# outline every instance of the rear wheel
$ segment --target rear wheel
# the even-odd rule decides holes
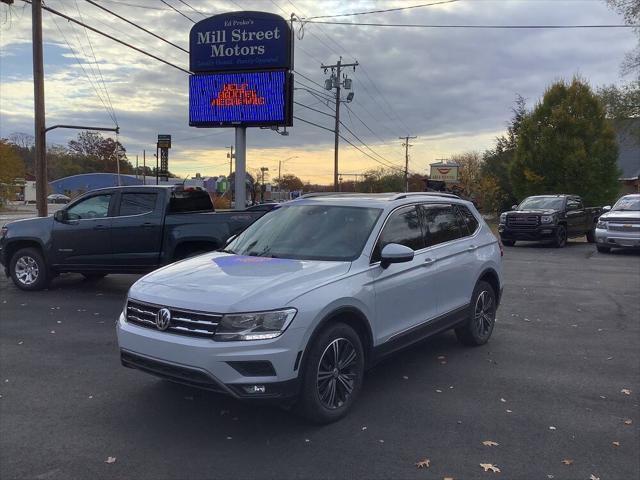
[[[475,288],[471,303],[471,309],[468,321],[462,326],[455,330],[456,336],[461,343],[471,346],[476,346],[484,344],[488,341],[492,333],[495,324],[496,304],[496,296],[493,287],[488,283],[484,281],[479,281]]]
[[[553,244],[556,248],[562,248],[566,246],[567,242],[567,234],[566,229],[564,226],[560,225],[557,229],[556,234]]]
[[[597,245],[597,251],[601,253],[610,253],[611,249],[610,247],[605,246]]]
[[[304,366],[300,396],[296,407],[301,414],[315,423],[324,424],[336,421],[343,417],[348,411],[356,399],[361,389],[364,370],[364,352],[361,341],[357,333],[348,325],[341,323],[333,323],[328,326],[314,339],[310,347]]]
[[[16,286],[22,290],[33,291],[42,289],[46,287],[49,281],[47,267],[41,254],[36,248],[25,248],[17,251],[11,258],[9,270],[13,281]]]
[[[508,246],[511,247],[515,245],[516,241],[514,240],[506,240],[502,239],[502,242],[504,246]]]

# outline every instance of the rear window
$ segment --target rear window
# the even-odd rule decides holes
[[[169,209],[169,213],[182,213],[189,212],[212,211],[214,210],[209,194],[203,190],[174,190],[171,195]]]
[[[156,193],[122,193],[121,198],[119,213],[120,216],[140,215],[150,213],[154,211],[157,195]]]

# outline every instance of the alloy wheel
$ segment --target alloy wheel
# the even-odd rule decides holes
[[[317,389],[320,401],[326,408],[334,410],[343,406],[349,400],[356,384],[357,374],[357,350],[349,340],[345,338],[339,338],[332,341],[325,349],[322,355],[318,366],[317,375]]]
[[[15,265],[15,274],[18,281],[24,285],[30,285],[34,284],[37,280],[39,275],[39,268],[36,260],[32,257],[25,255],[20,257],[17,261]]]
[[[495,310],[493,297],[484,289],[479,295],[476,301],[474,312],[474,317],[478,333],[483,337],[487,335],[491,330],[494,320]]]

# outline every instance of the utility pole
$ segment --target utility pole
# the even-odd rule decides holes
[[[143,185],[146,185],[146,150],[143,150]]]
[[[357,61],[354,63],[342,63],[342,56],[335,65],[327,65],[321,64],[321,67],[326,73],[328,69],[331,69],[332,73],[331,77],[325,81],[325,89],[329,90],[336,89],[336,105],[334,139],[334,187],[335,191],[339,191],[340,185],[339,186],[338,162],[339,136],[341,91],[341,86],[344,86],[346,90],[351,88],[351,80],[345,78],[344,83],[341,79],[341,69],[345,67],[353,67],[355,72],[355,67],[359,65]],[[352,94],[348,95],[353,98]]]
[[[265,182],[265,172],[270,170],[269,169],[268,167],[261,167],[260,169],[262,176],[261,197],[261,202],[264,202]]]
[[[247,127],[235,127],[235,151],[236,165],[234,182],[235,184],[235,210],[244,210],[246,207],[246,133]]]
[[[36,203],[38,216],[43,217],[47,217],[47,175],[46,152],[45,113],[44,72],[43,65],[42,10],[42,0],[32,0],[32,38],[33,60],[34,94],[35,159],[36,193]]]
[[[399,137],[399,139],[404,140],[403,146],[405,147],[405,165],[404,178],[405,192],[408,192],[409,189],[408,184],[408,166],[409,158],[408,151],[409,147],[414,146],[409,143],[409,139],[416,139],[418,136],[406,136],[404,137]]]
[[[232,172],[233,160],[235,157],[233,152],[234,148],[234,146],[232,145],[227,147],[225,147],[230,149],[230,153],[227,153],[227,157],[229,160],[229,177],[231,176]]]

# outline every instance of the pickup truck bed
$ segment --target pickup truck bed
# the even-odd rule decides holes
[[[18,287],[28,290],[43,288],[51,277],[60,272],[81,272],[90,278],[110,273],[129,273],[150,271],[158,267],[195,254],[221,248],[229,237],[239,233],[266,212],[214,212],[208,193],[200,190],[184,190],[177,187],[144,186],[140,187],[117,187],[92,191],[74,201],[53,216],[15,221],[3,227],[0,239],[0,263],[4,264],[6,275],[11,275]],[[19,274],[28,279],[31,270],[32,282],[20,281]],[[33,278],[33,265],[37,265],[37,275]]]

